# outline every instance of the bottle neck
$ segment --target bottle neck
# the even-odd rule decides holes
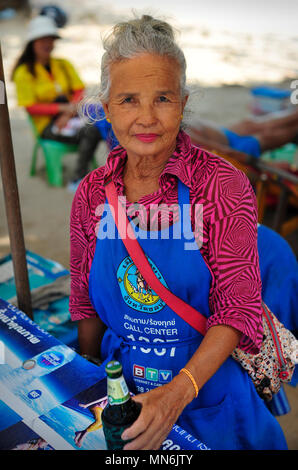
[[[112,406],[117,405],[121,405],[127,402],[130,398],[130,394],[127,385],[123,376],[122,374],[120,377],[114,378],[108,377],[107,382],[107,392],[109,404]]]

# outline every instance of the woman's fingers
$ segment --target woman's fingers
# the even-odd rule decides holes
[[[65,127],[69,119],[69,116],[66,114],[62,114],[55,120],[55,124],[60,130],[64,127]]]
[[[121,437],[123,440],[127,440],[134,439],[146,430],[148,426],[150,426],[151,422],[153,418],[148,411],[147,406],[143,406],[146,401],[146,396],[142,395],[137,395],[139,396],[132,398],[137,402],[142,404],[141,412],[139,416],[135,422],[128,428],[123,432]]]
[[[133,441],[125,445],[124,450],[152,450],[159,449],[163,441],[170,431],[177,417],[173,410],[171,403],[170,395],[166,391],[166,386],[141,395],[134,397],[134,400],[142,404],[142,410],[137,420],[127,429],[123,432],[122,437],[123,440],[131,440]]]
[[[124,450],[158,450],[162,442],[169,432],[168,429],[164,429],[164,425],[156,414],[150,416],[146,416],[137,423],[138,419],[129,429],[129,432],[126,433],[127,429],[122,435],[122,438],[126,438],[124,440],[132,439],[132,441],[125,445]]]
[[[136,438],[131,442],[130,442],[124,446],[124,450],[156,450],[160,449],[162,443],[165,439],[169,433],[171,429],[165,429],[159,425],[155,426],[151,425],[146,431],[142,433]]]

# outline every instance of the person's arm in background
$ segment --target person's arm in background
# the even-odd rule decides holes
[[[40,103],[29,106],[25,108],[28,113],[32,116],[43,116],[41,115],[50,116],[58,116],[55,119],[55,126],[60,129],[66,126],[69,120],[77,114],[77,105],[74,101],[69,103]]]
[[[256,159],[256,158],[248,154],[233,149],[227,145],[222,143],[215,140],[212,140],[202,136],[198,136],[192,135],[191,138],[193,145],[211,152],[223,157],[229,157],[236,161],[244,165],[252,165]]]
[[[77,110],[77,105],[83,97],[84,92],[84,88],[74,91],[70,101],[70,103],[39,103],[31,105],[26,107],[27,112],[31,115],[54,115],[58,114],[63,113],[67,114],[71,116],[76,114]]]
[[[76,107],[75,103],[57,103],[53,102],[55,103],[40,103],[34,104],[30,106],[25,107],[27,112],[31,115],[56,115],[60,113],[66,113],[70,115],[74,115],[72,114],[76,112]]]
[[[32,116],[37,115],[45,115],[54,116],[60,114],[59,119],[55,121],[55,125],[59,128],[63,128],[67,123],[69,119],[77,114],[77,106],[80,101],[83,97],[84,89],[81,89],[74,91],[74,92],[69,103],[39,103],[26,107],[26,111]]]
[[[89,318],[83,319],[78,321],[78,338],[79,342],[80,354],[85,354],[96,358],[100,358],[100,347],[101,343],[106,327],[100,319],[98,315],[96,318]]]

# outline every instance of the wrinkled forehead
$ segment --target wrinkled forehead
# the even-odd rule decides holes
[[[173,58],[166,56],[151,54],[141,54],[132,58],[119,60],[110,64],[110,93],[121,93],[125,88],[125,92],[133,92],[137,90],[142,90],[142,87],[153,87],[159,89],[170,89],[180,94],[181,71],[179,63]]]

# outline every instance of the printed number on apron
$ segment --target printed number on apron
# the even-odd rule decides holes
[[[168,354],[170,358],[175,356],[176,348],[174,345],[173,347],[161,348],[162,349],[153,348],[153,352],[158,356],[163,356],[167,354]],[[140,336],[136,339],[132,334],[129,335],[127,335],[127,338],[133,342],[136,341],[143,342],[150,342],[150,340],[144,336]],[[176,340],[165,340],[158,338],[153,339],[154,344],[155,343],[173,342]],[[152,350],[151,346],[147,348],[141,347],[140,346],[140,351],[145,354],[149,354]],[[137,346],[132,346],[133,349],[137,349]]]

